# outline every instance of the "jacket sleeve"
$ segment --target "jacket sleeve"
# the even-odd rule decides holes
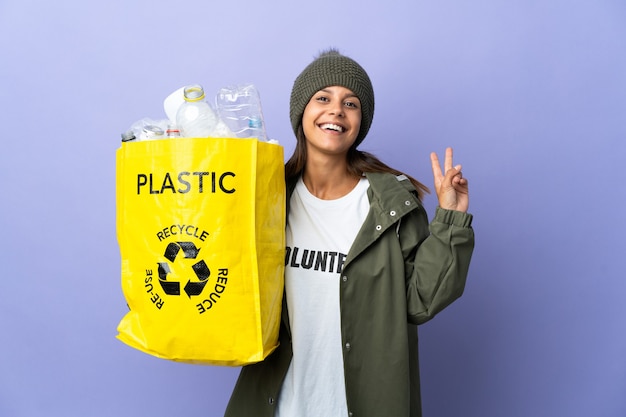
[[[472,214],[442,209],[438,207],[434,218],[429,226],[429,235],[410,250],[412,253],[405,257],[407,286],[407,301],[408,321],[414,324],[421,324],[429,320],[463,294],[474,245],[474,232],[471,226]],[[409,222],[419,220],[413,217]],[[414,235],[412,239],[420,239]]]

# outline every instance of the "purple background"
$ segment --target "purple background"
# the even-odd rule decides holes
[[[269,135],[281,141],[288,156],[295,145],[288,118],[288,99],[293,80],[318,51],[332,45],[359,61],[370,74],[376,91],[376,112],[372,128],[362,148],[432,185],[428,154],[452,145],[470,183],[477,244],[465,296],[421,329],[422,387],[425,416],[526,417],[618,417],[626,415],[626,367],[625,192],[623,163],[626,157],[626,3],[622,0],[481,0],[316,2],[303,5],[293,1],[156,1],[0,0],[1,193],[2,281],[0,292],[0,416],[220,416],[237,376],[238,369],[187,365],[157,359],[126,346],[115,338],[117,325],[126,310],[119,277],[120,261],[115,232],[115,153],[121,132],[141,117],[163,118],[162,100],[184,84],[200,82],[211,92],[227,84],[252,81],[260,88]],[[431,195],[426,203],[432,216],[436,199]]]

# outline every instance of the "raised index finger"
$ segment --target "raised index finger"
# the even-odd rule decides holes
[[[430,156],[432,169],[433,173],[435,179],[441,178],[443,175],[437,154],[435,152],[431,152]]]

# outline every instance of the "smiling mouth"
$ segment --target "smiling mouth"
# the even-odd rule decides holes
[[[320,128],[324,130],[329,130],[339,132],[341,133],[345,131],[345,128],[339,125],[329,123],[325,123],[325,124],[320,125]]]

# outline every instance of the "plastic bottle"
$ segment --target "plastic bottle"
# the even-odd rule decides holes
[[[143,128],[139,138],[139,140],[153,140],[160,139],[164,138],[164,132],[162,128],[156,125],[145,125]]]
[[[196,84],[184,87],[184,102],[179,108],[176,115],[176,123],[184,137],[208,137],[212,135],[218,123],[217,115],[205,99],[205,92],[201,85]]]
[[[216,97],[216,105],[218,113],[223,121],[237,137],[244,138],[257,138],[265,142],[267,139],[259,92],[252,83],[221,88]]]
[[[121,138],[122,142],[136,141],[136,137],[135,133],[131,130],[127,130],[129,131],[124,132],[121,134]]]
[[[166,120],[157,120],[149,118],[143,118],[133,123],[124,135],[126,135],[126,141],[131,141],[131,133],[135,135],[135,140],[139,141],[144,140],[160,139],[165,138],[165,131],[168,121]]]
[[[180,138],[181,136],[180,130],[176,125],[170,124],[169,124],[167,129],[166,132],[166,136],[169,138]]]

